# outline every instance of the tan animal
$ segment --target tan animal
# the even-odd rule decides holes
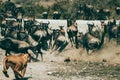
[[[6,77],[10,77],[9,76],[7,72],[8,68],[11,67],[14,73],[15,77],[17,80],[20,79],[21,80],[22,79],[23,80],[26,70],[27,66],[27,64],[30,60],[30,54],[20,54],[18,55],[12,55],[6,56],[3,60],[3,72]],[[21,70],[21,74],[20,72]]]

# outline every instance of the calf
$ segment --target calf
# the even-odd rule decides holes
[[[25,74],[27,66],[28,61],[30,61],[30,54],[21,54],[17,55],[12,55],[6,56],[3,60],[3,72],[6,77],[10,77],[9,76],[7,72],[8,68],[11,67],[14,73],[16,79],[19,80],[20,79],[21,80],[22,79],[23,80],[23,78]],[[21,70],[21,74],[20,72]]]

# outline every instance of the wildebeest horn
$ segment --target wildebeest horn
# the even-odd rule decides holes
[[[109,17],[107,16],[106,15],[106,19],[110,21]]]
[[[50,21],[48,21],[48,24],[50,24]]]

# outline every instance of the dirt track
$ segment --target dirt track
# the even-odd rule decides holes
[[[59,56],[55,56],[52,54],[46,54],[43,56],[45,57],[43,58],[47,60],[45,60],[42,62],[34,62],[28,63],[27,72],[26,70],[25,80],[88,80],[92,79],[93,80],[97,78],[89,77],[80,77],[82,76],[77,77],[75,76],[67,78],[63,77],[63,78],[58,75],[59,76],[53,76],[51,75],[57,71],[57,70],[61,69],[65,69],[65,70],[71,67],[69,66],[67,66],[65,62],[64,64],[64,59],[66,58]],[[8,70],[8,74],[10,75],[10,78],[5,78],[2,72],[2,63],[0,63],[0,75],[1,73],[0,78],[0,80],[13,80],[14,78],[14,77],[13,73],[11,69]],[[51,58],[52,56],[52,60]]]
[[[95,52],[90,55],[87,55],[83,49],[66,48],[62,53],[58,54],[55,51],[53,54],[49,54],[49,52],[45,52],[44,57],[44,61],[42,62],[32,62],[28,64],[28,66],[25,77],[25,80],[110,80],[110,79],[103,78],[104,77],[90,76],[91,75],[85,76],[80,76],[82,75],[77,76],[73,75],[74,76],[66,76],[66,73],[65,76],[60,76],[62,75],[58,74],[57,73],[63,72],[59,70],[67,71],[72,73],[72,70],[74,70],[71,65],[71,63],[68,63],[68,64],[64,62],[64,58],[65,59],[68,57],[70,57],[71,61],[74,62],[81,60],[83,61],[87,61],[90,62],[88,61],[98,62],[102,62],[103,59],[106,59],[108,64],[115,65],[119,65],[120,63],[120,58],[119,60],[120,54],[119,56],[120,50],[119,51],[120,47],[120,46],[114,46],[113,47],[114,43],[109,43],[111,44],[104,45],[103,49],[100,50]],[[2,72],[2,64],[0,60],[0,80],[13,80],[14,78],[14,77],[13,73],[11,69],[8,70],[8,74],[10,75],[10,78],[5,78]],[[0,53],[1,57],[0,55],[0,59],[1,61],[4,56],[3,53],[5,51],[1,50],[0,50],[1,51]],[[81,68],[82,71],[85,68]],[[112,80],[114,80],[115,79],[111,79]],[[79,71],[81,70],[76,70]],[[77,67],[77,64],[76,65]],[[77,72],[76,73],[77,75]],[[62,73],[61,74],[63,75]]]

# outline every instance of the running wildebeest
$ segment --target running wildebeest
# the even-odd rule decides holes
[[[87,52],[88,55],[90,50],[100,49],[104,42],[104,38],[106,33],[105,31],[103,32],[101,32],[96,29],[97,27],[96,28],[94,24],[88,24],[88,32],[83,35],[81,32],[82,35],[80,35],[80,39],[77,39],[77,43],[82,42],[80,44],[84,45],[83,46],[83,48],[85,48]],[[104,31],[105,29],[107,27],[104,27]],[[79,37],[79,36],[78,35],[78,37]],[[77,45],[78,47],[78,44]]]
[[[41,60],[43,60],[42,51],[41,53],[38,53],[39,49],[41,48],[41,44],[39,43],[40,44],[37,43],[33,45],[32,45],[29,43],[25,41],[18,40],[10,38],[4,38],[0,40],[0,48],[1,48],[6,51],[5,54],[7,57],[9,53],[10,56],[11,53],[9,52],[20,53],[29,53],[28,49],[29,50],[33,50],[32,51],[36,56],[37,59],[38,55],[39,54],[41,54]],[[33,43],[34,43],[34,42],[33,41]]]
[[[62,52],[64,49],[68,44],[68,42],[65,36],[65,32],[63,28],[63,26],[59,26],[60,28],[60,30],[57,29],[53,31],[54,36],[53,34],[54,39],[54,43],[52,48],[55,48],[55,50],[59,50],[57,51]]]
[[[116,20],[115,19],[111,21],[109,21],[107,26],[109,27],[107,29],[109,41],[113,38],[117,39],[116,40],[117,45],[119,43],[120,31],[120,24],[118,25],[116,24]]]
[[[77,24],[74,22],[70,23],[70,25],[69,25],[68,26],[67,31],[69,40],[70,40],[72,47],[75,43],[76,45],[76,39],[78,31]],[[69,23],[68,21],[68,25]]]

